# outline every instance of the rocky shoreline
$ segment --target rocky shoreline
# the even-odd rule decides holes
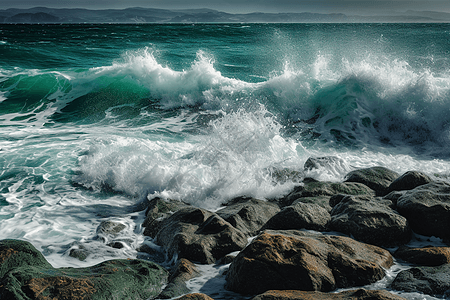
[[[226,274],[226,288],[252,300],[285,299],[404,299],[398,295],[385,290],[369,290],[358,288],[376,282],[384,277],[388,269],[398,260],[410,263],[414,267],[400,272],[389,286],[390,291],[417,292],[444,299],[450,298],[450,247],[429,246],[421,248],[411,248],[406,246],[414,234],[438,238],[448,245],[450,238],[450,184],[432,179],[421,172],[411,171],[401,175],[382,166],[351,171],[342,182],[320,182],[311,178],[304,178],[297,171],[281,170],[274,172],[274,181],[286,178],[302,178],[297,187],[289,194],[279,199],[265,200],[243,197],[232,199],[215,213],[180,201],[158,198],[150,199],[147,204],[144,235],[149,236],[165,253],[144,245],[139,249],[147,259],[111,260],[89,268],[53,268],[32,245],[24,241],[10,240],[0,241],[0,299],[176,299],[210,299],[212,295],[191,294],[185,282],[200,275],[195,264],[230,264]],[[305,165],[305,171],[341,163],[340,159],[335,157],[309,158]],[[123,229],[119,223],[102,222],[97,234],[111,236]],[[70,255],[82,260],[89,254],[81,246],[71,250]],[[167,257],[176,257],[176,264],[168,271],[160,265]],[[110,247],[120,248],[124,241],[116,241],[112,238],[107,242]],[[354,289],[335,293],[336,289]]]

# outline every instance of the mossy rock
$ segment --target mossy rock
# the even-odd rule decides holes
[[[41,300],[62,299],[82,300],[86,299],[95,300],[120,299],[143,299],[154,298],[160,293],[163,286],[167,281],[168,273],[165,269],[154,263],[146,261],[132,259],[128,260],[124,259],[110,260],[88,268],[53,268],[37,250],[29,242],[7,240],[0,242],[0,256],[3,260],[2,267],[7,264],[8,268],[2,269],[2,276],[0,284],[0,299],[28,300],[37,299]]]

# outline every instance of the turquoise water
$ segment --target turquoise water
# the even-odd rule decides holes
[[[248,195],[266,199],[280,197],[292,189],[296,182],[274,182],[272,171],[282,168],[301,170],[309,156],[337,155],[347,163],[334,169],[325,169],[304,175],[338,182],[353,168],[383,165],[400,173],[415,169],[445,179],[450,175],[450,24],[245,24],[121,25],[0,25],[0,238],[17,238],[30,241],[40,249],[55,266],[83,266],[114,257],[136,257],[139,245],[145,242],[140,225],[143,214],[132,207],[147,197],[161,196],[183,200],[198,206],[214,210],[231,197]],[[111,248],[95,238],[97,225],[104,220],[118,221],[127,226],[121,238],[130,240],[122,249]],[[67,254],[80,244],[90,249],[92,254],[83,263]]]

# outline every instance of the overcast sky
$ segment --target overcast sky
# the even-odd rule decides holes
[[[54,8],[87,8],[92,9],[115,8],[124,8],[137,6],[149,8],[162,8],[175,9],[198,8],[210,8],[232,13],[265,12],[315,12],[328,13],[337,12],[342,13],[375,14],[396,11],[400,12],[410,10],[421,10],[446,12],[450,12],[450,0],[392,0],[388,1],[384,0],[379,1],[373,0],[192,0],[188,1],[184,0],[0,0],[0,9],[13,8],[29,8],[39,6],[44,6]]]

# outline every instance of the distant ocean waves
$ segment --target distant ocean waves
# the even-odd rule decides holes
[[[288,65],[280,72],[258,82],[249,82],[225,76],[216,69],[214,57],[202,51],[197,51],[197,57],[186,70],[176,71],[158,62],[150,48],[133,52],[127,52],[121,60],[111,65],[81,70],[30,70],[2,71],[1,93],[3,121],[11,125],[65,123],[102,123],[121,122],[131,127],[162,120],[167,116],[183,111],[201,110],[215,114],[236,112],[243,109],[249,113],[257,111],[262,107],[275,117],[276,122],[284,127],[283,131],[291,137],[302,139],[306,138],[324,142],[334,142],[338,145],[359,147],[367,145],[389,146],[405,146],[420,154],[448,157],[450,153],[446,146],[450,141],[450,123],[447,114],[450,108],[450,74],[435,74],[423,69],[413,69],[404,61],[369,61],[350,62],[343,60],[338,67],[330,68],[326,57],[319,55],[304,70],[292,70]]]

